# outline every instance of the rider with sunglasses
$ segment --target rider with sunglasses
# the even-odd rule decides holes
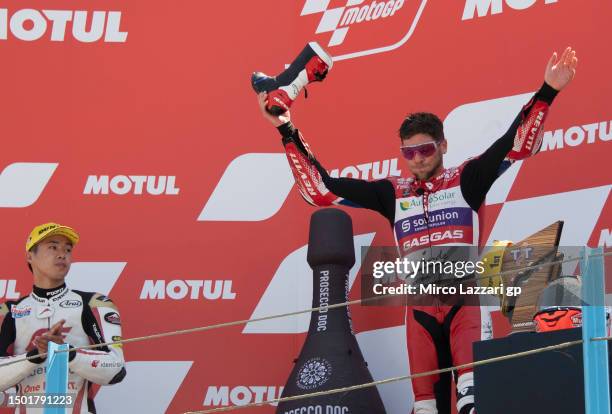
[[[497,140],[481,155],[453,168],[444,168],[443,157],[448,148],[441,120],[432,113],[414,113],[405,118],[400,128],[401,151],[413,176],[406,178],[391,178],[374,181],[345,178],[332,178],[316,159],[301,134],[291,123],[289,112],[275,117],[266,111],[267,93],[259,94],[259,104],[265,118],[278,128],[300,193],[308,203],[319,206],[335,204],[356,205],[377,211],[390,221],[401,255],[410,255],[421,250],[449,244],[471,246],[479,245],[479,227],[478,212],[492,183],[514,162],[536,154],[541,147],[544,121],[555,96],[574,78],[577,61],[574,51],[568,46],[558,60],[554,52],[545,69],[544,84],[534,96],[522,109],[505,134]],[[413,373],[425,372],[452,365],[462,365],[473,361],[472,343],[484,339],[481,309],[476,306],[456,306],[411,306],[407,308],[406,323],[410,366]],[[422,377],[411,380],[415,397],[414,414],[450,413],[448,375]],[[461,369],[455,379],[457,386],[457,411],[461,414],[474,414],[474,383],[472,369]],[[402,226],[406,221],[426,223],[422,226]],[[433,203],[443,195],[445,203]]]

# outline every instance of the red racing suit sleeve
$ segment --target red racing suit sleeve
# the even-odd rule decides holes
[[[343,200],[331,192],[325,185],[323,176],[327,174],[317,161],[301,133],[289,122],[278,128],[283,136],[283,144],[290,167],[296,182],[298,190],[305,201],[314,206],[328,206],[333,204],[338,205]]]
[[[10,310],[11,305],[16,303],[8,302],[0,305],[0,391],[4,391],[15,386],[31,373],[36,366],[45,361],[45,359],[38,358],[31,360],[26,360],[25,357],[33,357],[37,355],[39,350],[35,349],[25,354],[13,356],[13,347],[16,337],[16,332],[15,323]],[[4,364],[10,363],[9,366]]]
[[[81,350],[70,352],[70,369],[80,376],[96,384],[105,385],[115,384],[123,380],[126,374],[125,363],[122,345],[113,345],[109,346],[101,346],[93,349]],[[82,324],[93,345],[113,341],[121,340],[121,323],[118,309],[112,301],[103,294],[74,291],[82,296],[84,304],[82,318]]]
[[[394,185],[388,180],[384,179],[375,181],[347,178],[335,178],[330,176],[315,157],[300,132],[291,123],[288,122],[277,128],[283,137],[282,142],[284,146],[290,167],[294,176],[300,195],[310,204],[316,206],[343,205],[366,208],[376,211],[384,216],[392,223],[394,218],[395,198]]]
[[[536,154],[540,149],[542,145],[544,131],[543,126],[545,120],[548,114],[549,108],[558,92],[548,84],[544,83],[540,89],[530,101],[523,107],[519,116],[520,122],[514,135],[512,148],[508,152],[506,158],[511,161],[515,161],[524,159]]]

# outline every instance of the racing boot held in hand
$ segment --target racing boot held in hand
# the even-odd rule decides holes
[[[333,64],[331,56],[316,42],[310,42],[306,46],[293,62],[289,66],[285,71],[274,77],[268,76],[260,72],[256,72],[252,74],[251,79],[252,86],[256,93],[264,92],[268,93],[268,103],[266,109],[272,114],[277,116],[282,114],[288,110],[299,94],[302,89],[309,83],[317,81],[322,81],[326,76]]]

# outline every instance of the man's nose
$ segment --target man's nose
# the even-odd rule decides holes
[[[423,161],[425,157],[422,156],[420,152],[416,151],[415,152],[413,159],[415,162],[419,162],[419,163]]]

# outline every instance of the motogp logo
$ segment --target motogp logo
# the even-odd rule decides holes
[[[297,385],[300,389],[309,390],[317,388],[323,385],[331,378],[332,370],[332,366],[326,359],[317,357],[307,360],[297,373]]]
[[[333,54],[334,61],[390,51],[398,48],[408,41],[416,28],[427,0],[305,0],[298,26],[303,29],[305,38],[312,38],[312,34],[318,35],[316,39],[319,43],[333,49],[328,51]]]

